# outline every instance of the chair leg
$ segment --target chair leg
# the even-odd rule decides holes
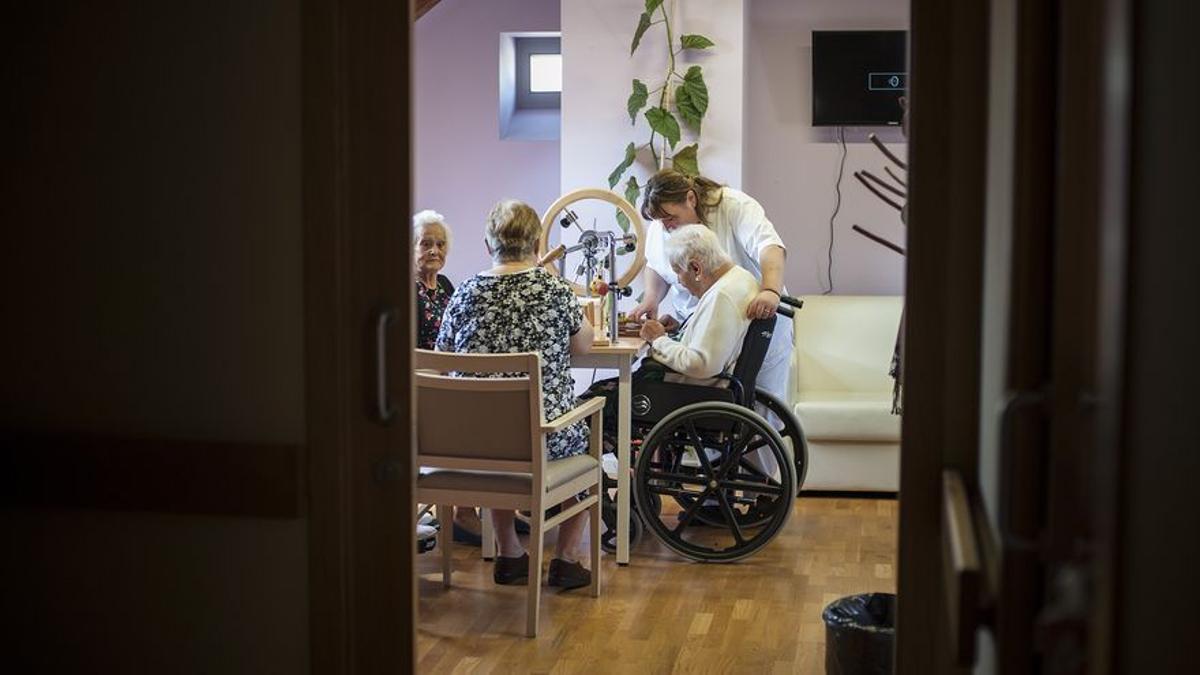
[[[438,535],[438,545],[441,549],[443,587],[451,587],[451,554],[453,534],[453,506],[447,505],[438,505],[437,514],[441,525]]]
[[[600,563],[601,545],[601,514],[599,490],[602,483],[599,483],[589,491],[596,497],[596,501],[589,507],[590,515],[590,530],[589,535],[590,543],[592,581],[591,586],[591,596],[597,599],[600,595],[601,573]]]
[[[540,504],[534,504],[531,510],[529,545],[529,570],[527,604],[527,619],[526,636],[531,637],[536,637],[538,632],[543,548],[544,550],[544,510]]]
[[[482,525],[481,532],[482,541],[481,550],[482,559],[485,561],[493,561],[496,554],[496,544],[495,529],[491,517],[491,509],[485,508],[480,508],[480,517]]]

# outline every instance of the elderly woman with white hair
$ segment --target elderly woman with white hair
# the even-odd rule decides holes
[[[451,234],[443,216],[435,211],[423,210],[413,216],[413,232],[417,309],[417,347],[423,349],[433,349],[442,320],[442,316],[454,291],[454,286],[448,278],[440,273],[445,265],[449,248]]]
[[[700,384],[714,384],[717,375],[731,370],[739,354],[741,344],[750,323],[746,312],[759,292],[759,282],[751,273],[735,264],[725,251],[714,232],[703,225],[687,225],[676,229],[664,242],[664,253],[680,284],[698,300],[695,310],[684,323],[678,341],[669,337],[663,324],[653,319],[647,319],[640,330],[640,336],[650,344],[652,358],[675,371],[665,379]]]
[[[455,290],[449,278],[440,273],[446,262],[451,239],[451,231],[442,214],[432,210],[423,210],[413,216],[414,269],[417,306],[417,348],[434,349],[445,311]],[[476,546],[480,546],[482,525],[475,509],[467,507],[455,507],[453,518],[453,540],[459,543]]]

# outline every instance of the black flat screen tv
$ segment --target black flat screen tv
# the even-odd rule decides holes
[[[863,126],[900,125],[902,112],[899,98],[905,94],[907,83],[907,31],[812,31],[812,122],[813,126]]]

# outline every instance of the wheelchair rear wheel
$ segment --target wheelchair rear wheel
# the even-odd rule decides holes
[[[759,414],[730,402],[702,402],[685,406],[664,417],[647,435],[639,453],[633,493],[646,528],[679,555],[702,562],[732,562],[751,555],[778,535],[790,514],[795,494],[794,464],[789,460],[783,438]],[[766,447],[780,468],[780,479],[765,474],[748,460],[747,452]],[[712,527],[695,526],[702,520],[697,515],[707,508]]]
[[[790,447],[793,455],[796,481],[795,491],[797,498],[805,482],[808,466],[808,454],[806,438],[799,421],[791,409],[772,394],[761,389],[756,389],[755,396],[755,404],[761,404],[779,420],[782,424],[774,424],[781,437]]]

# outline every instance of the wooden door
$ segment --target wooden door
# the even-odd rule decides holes
[[[313,670],[334,673],[412,672],[415,668],[415,520],[414,409],[411,377],[414,321],[410,228],[411,200],[411,3],[388,0],[312,0],[304,3],[305,219],[308,238],[306,292],[320,306],[309,316],[310,366],[320,384],[308,390],[310,410],[322,412],[310,421],[310,439],[327,450],[313,456],[309,464],[314,510],[311,519]]]
[[[0,348],[0,502],[3,506],[6,666],[15,672],[400,672],[413,670],[412,472],[403,460],[411,443],[409,253],[408,2],[283,1],[258,3],[33,3],[7,17],[3,30],[6,156],[0,199],[3,335]],[[394,414],[380,423],[376,318],[385,308],[396,318],[382,336],[390,362],[382,377]]]
[[[947,672],[971,666],[979,673],[1077,672],[1104,663],[1105,625],[1111,625],[1111,578],[1102,571],[1114,558],[1113,516],[1117,459],[1115,426],[1120,415],[1126,175],[1130,71],[1128,3],[1114,0],[1099,3],[998,0],[985,4],[913,0],[911,176],[906,393],[902,462],[900,568],[897,665],[899,672]],[[980,568],[958,568],[954,546],[965,541],[983,553]],[[953,491],[939,492],[936,481],[949,471],[968,514],[952,514]],[[939,510],[946,514],[940,533],[947,559],[930,550],[929,536],[938,532]],[[981,115],[965,100],[973,95],[987,104]],[[976,147],[970,129],[978,129],[986,141]]]
[[[992,4],[989,57],[988,178],[984,277],[978,474],[967,481],[978,486],[977,519],[988,579],[977,616],[988,625],[976,635],[963,638],[979,650],[958,656],[981,673],[1056,673],[1107,672],[1109,641],[1102,628],[1111,609],[1104,588],[1104,561],[1112,553],[1112,504],[1116,504],[1117,429],[1121,402],[1123,294],[1125,257],[1129,91],[1125,88],[1130,68],[1128,4],[998,0]]]

